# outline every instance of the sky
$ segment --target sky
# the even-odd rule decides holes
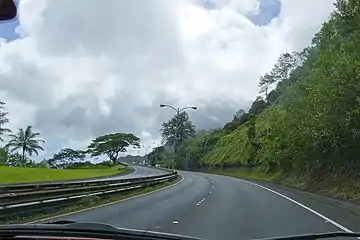
[[[176,0],[140,0],[136,1],[102,0],[19,0],[19,14],[16,20],[0,24],[0,100],[5,101],[11,123],[6,126],[13,130],[30,125],[46,140],[45,149],[38,158],[50,157],[54,152],[67,147],[78,149],[85,148],[94,137],[107,133],[118,132],[133,133],[141,138],[143,146],[159,145],[161,123],[170,119],[174,113],[171,109],[159,108],[159,104],[170,104],[176,107],[197,106],[199,110],[187,112],[198,130],[222,127],[238,109],[248,109],[258,94],[258,79],[271,69],[281,53],[300,50],[309,45],[313,36],[327,19],[334,8],[332,0]],[[145,154],[145,146],[139,152]]]

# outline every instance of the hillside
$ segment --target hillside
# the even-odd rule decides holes
[[[246,164],[255,164],[257,172],[263,173],[276,172],[279,177],[279,181],[306,189],[314,188],[333,195],[360,200],[359,176],[360,164],[360,93],[360,45],[359,41],[360,3],[355,1],[347,1],[339,0],[331,17],[314,37],[311,45],[299,52],[285,53],[281,55],[271,71],[260,78],[260,93],[248,112],[241,110],[236,113],[233,120],[225,125],[224,129],[215,133],[211,132],[197,135],[196,140],[192,139],[184,143],[180,152],[186,159],[186,167],[193,166],[200,168],[226,168],[235,167]]]

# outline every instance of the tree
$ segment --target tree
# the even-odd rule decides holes
[[[95,138],[92,142],[88,147],[88,151],[87,152],[94,156],[107,155],[111,161],[115,164],[118,158],[119,152],[127,152],[126,148],[132,146],[140,148],[140,139],[133,134],[119,133],[112,133]]]
[[[183,141],[187,139],[195,136],[195,126],[194,126],[189,118],[188,114],[184,111],[179,114],[175,115],[171,120],[162,124],[161,132],[162,134],[162,140],[166,145],[175,147],[175,153],[177,147],[182,145]]]
[[[160,147],[155,147],[148,155],[147,153],[147,158],[150,162],[150,165],[153,166],[158,165],[156,164],[164,165],[164,164],[166,161],[166,154],[167,154],[165,149],[164,146],[158,146]]]
[[[261,88],[260,93],[265,93],[265,97],[267,98],[269,89],[271,85],[275,83],[276,81],[275,77],[273,75],[266,73],[265,75],[260,77],[259,87]]]
[[[258,97],[253,103],[250,109],[249,110],[249,114],[252,115],[258,115],[266,109],[269,105],[268,103],[264,101],[261,97]]]
[[[3,125],[9,122],[9,119],[7,118],[8,112],[4,111],[4,107],[5,103],[1,101],[0,102],[0,141],[4,141],[2,137],[2,136],[4,133],[8,133],[12,131],[11,130],[6,128],[3,128]]]
[[[286,83],[290,81],[296,79],[291,76],[297,68],[302,65],[305,60],[308,53],[309,49],[305,49],[304,51],[300,52],[287,53],[281,54],[277,62],[269,73],[267,73],[263,76],[260,77],[259,88],[260,86],[260,93],[265,93],[265,99],[270,103],[275,102],[275,97],[279,96],[281,86],[285,86],[287,84],[280,85],[278,84],[275,91],[273,89],[271,92],[273,96],[269,97],[269,90],[274,84],[281,83]],[[270,102],[267,100],[272,100]]]
[[[247,114],[243,109],[241,109],[237,111],[233,117],[233,119],[232,121],[225,124],[224,128],[223,128],[226,133],[230,133],[234,131],[237,128],[243,124],[248,120],[249,116],[248,112]]]
[[[38,150],[40,150],[44,151],[44,150],[40,145],[40,143],[45,143],[45,141],[41,139],[37,139],[37,137],[41,134],[36,132],[32,132],[32,126],[27,126],[26,130],[24,131],[21,127],[19,130],[17,134],[14,134],[8,135],[12,138],[5,147],[9,149],[11,153],[12,153],[21,149],[22,153],[22,158],[25,162],[25,153],[28,153],[30,157],[33,153],[34,153],[38,155]]]
[[[70,148],[67,148],[60,150],[58,153],[54,154],[52,158],[48,160],[48,162],[51,166],[58,167],[67,167],[68,165],[78,161],[83,161],[86,156],[86,155],[85,151],[78,150],[74,150]]]
[[[28,157],[24,156],[23,156],[17,152],[9,154],[8,159],[6,163],[6,165],[14,167],[30,167],[33,163]]]
[[[7,149],[5,148],[0,148],[0,165],[6,165],[7,162],[9,157],[9,153]]]

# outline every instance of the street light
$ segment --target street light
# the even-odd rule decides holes
[[[172,109],[176,112],[176,115],[174,116],[178,117],[182,111],[187,110],[185,109],[190,109],[197,110],[197,107],[195,106],[190,106],[186,107],[179,109],[181,108],[176,108],[170,105],[164,104],[160,104],[160,106],[161,108],[168,107]],[[175,137],[174,148],[174,152],[176,155],[177,145],[177,136],[178,128],[179,126],[177,125],[175,129]],[[175,158],[172,163],[172,169],[174,172],[175,164]]]

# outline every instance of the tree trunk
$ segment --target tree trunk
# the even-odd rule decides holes
[[[110,160],[112,160],[114,165],[118,164],[117,163],[118,155],[118,151],[114,156],[113,154],[113,159]]]
[[[23,147],[22,152],[22,157],[24,164],[26,162],[25,159],[25,149]]]

